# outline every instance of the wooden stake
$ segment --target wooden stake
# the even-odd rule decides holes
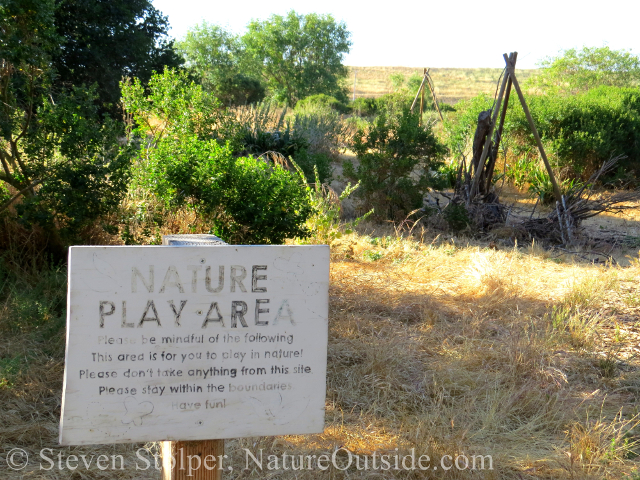
[[[432,80],[427,70],[427,75],[428,79],[427,83],[429,87],[431,92],[434,105],[442,121],[444,122],[444,119],[441,111],[438,104],[435,92],[435,89],[432,83]]]
[[[485,191],[488,192],[491,187],[491,183],[495,166],[497,160],[498,152],[504,128],[504,124],[508,107],[512,84],[512,79],[510,74],[508,80],[501,114],[499,124],[498,130],[495,136],[495,139],[492,146],[492,150],[490,158],[490,163],[487,170]],[[512,52],[514,65],[517,59],[517,52]]]
[[[509,58],[504,54],[504,58],[515,88],[535,139],[542,158],[550,178],[553,188],[554,196],[557,203],[561,202],[561,193],[543,147],[541,140],[534,123],[526,102],[515,75],[515,67],[511,63]]]
[[[424,108],[424,80],[427,79],[427,70],[426,67],[423,71],[423,79],[421,91],[420,108],[419,124],[421,127],[422,123],[422,120]]]
[[[423,77],[422,82],[414,99],[410,108],[410,112],[412,112],[415,105],[419,97],[422,90],[427,79],[426,75],[424,76]]]
[[[165,441],[161,442],[162,468],[162,480],[221,480],[224,466],[224,440],[206,440],[202,441],[195,441],[175,442]]]
[[[481,175],[484,170],[484,165],[491,147],[491,141],[498,113],[499,112],[506,86],[507,80],[510,75],[506,74],[503,79],[498,97],[496,103],[490,128],[484,148],[474,176],[473,183],[471,187],[469,196],[467,200],[467,204],[468,206],[477,194]]]
[[[224,448],[224,440],[220,439],[213,440],[185,441],[161,441],[162,471],[162,480],[222,480]],[[213,235],[165,235],[162,241],[164,245],[205,245],[209,246],[226,245],[224,241]]]

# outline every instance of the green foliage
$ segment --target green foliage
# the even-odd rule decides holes
[[[386,111],[391,112],[399,112],[405,109],[409,109],[413,101],[413,97],[405,91],[401,91],[393,93],[387,94],[381,96],[376,99],[377,107],[378,112]]]
[[[571,96],[556,94],[530,97],[528,101],[531,112],[548,154],[560,169],[565,178],[587,178],[607,160],[613,155],[627,155],[626,159],[621,160],[619,167],[631,178],[636,178],[640,172],[640,92],[636,89],[609,87],[599,87],[586,92]],[[535,148],[534,140],[524,113],[519,104],[512,107],[508,115],[507,131],[516,137],[519,147],[516,154]]]
[[[266,131],[258,128],[251,130],[245,130],[242,140],[243,150],[247,153],[257,155],[261,155],[268,152],[275,152],[281,154],[286,158],[291,157],[297,158],[302,153],[306,154],[308,143],[305,139],[292,130],[291,126],[288,122],[284,129],[275,131]]]
[[[451,229],[455,232],[459,232],[467,228],[471,223],[468,213],[465,205],[451,202],[442,210],[443,217]]]
[[[122,85],[122,101],[128,113],[132,116],[136,126],[135,132],[141,137],[150,137],[153,143],[172,135],[196,134],[200,139],[216,138],[236,142],[241,133],[228,113],[222,108],[217,98],[190,79],[186,73],[166,68],[162,74],[154,74],[150,79],[147,87],[138,79],[124,81]]]
[[[384,253],[373,250],[365,250],[362,255],[363,255],[364,259],[365,259],[370,262],[374,262],[384,257]]]
[[[475,131],[477,126],[478,116],[481,112],[491,108],[493,99],[485,94],[481,94],[468,100],[462,101],[456,104],[455,111],[447,115],[447,121],[443,123],[444,129],[444,136],[445,142],[452,155],[456,157],[466,156],[468,160],[472,152],[472,147]]]
[[[260,66],[255,64],[252,58],[245,54],[244,48],[239,38],[217,25],[203,22],[189,30],[184,39],[177,44],[176,48],[184,57],[189,68],[199,79],[205,91],[212,92],[224,105],[241,105],[254,103],[262,100],[265,95],[265,88],[260,79]]]
[[[50,340],[52,335],[64,329],[66,314],[66,271],[46,266],[31,267],[17,269],[12,268],[6,258],[0,256],[0,300],[10,315],[0,315],[0,331],[6,331],[28,335],[35,335],[40,338]],[[4,368],[10,367],[5,363]]]
[[[389,80],[392,86],[393,91],[396,92],[400,90],[404,87],[405,81],[406,79],[404,74],[400,73],[396,73],[389,76]]]
[[[311,109],[329,109],[341,114],[345,114],[350,112],[349,106],[333,97],[322,93],[309,96],[299,101],[296,105],[296,111],[307,111]]]
[[[316,171],[318,177],[318,181],[322,184],[330,182],[332,177],[333,169],[331,165],[331,159],[327,154],[321,153],[310,153],[309,150],[302,150],[293,158],[303,172],[306,179],[313,179]]]
[[[312,183],[314,179],[314,165],[318,169],[321,183],[329,182],[332,174],[331,160],[337,156],[340,140],[346,129],[339,114],[330,109],[314,103],[309,103],[296,106],[295,113],[285,120],[287,109],[281,110],[272,107],[272,103],[263,102],[250,108],[239,120],[239,130],[243,133],[240,142],[241,146],[234,152],[238,154],[247,154],[262,155],[268,152],[275,152],[282,155],[285,159],[292,158],[303,170],[307,180]]]
[[[172,57],[171,45],[163,40],[167,27],[166,20],[146,1],[87,2],[36,0],[19,1],[9,0],[0,5],[1,56],[0,109],[0,183],[5,193],[8,186],[19,193],[14,204],[19,220],[28,227],[41,225],[50,241],[46,248],[61,261],[65,256],[64,245],[81,240],[83,229],[115,209],[125,192],[132,149],[121,144],[122,126],[102,113],[114,110],[120,94],[118,84],[123,75],[137,74],[143,77]],[[8,210],[7,195],[3,192],[0,213]]]
[[[164,66],[177,67],[184,62],[173,50],[173,41],[167,38],[168,25],[167,18],[153,6],[150,0],[121,0],[97,1],[57,0],[55,12],[55,31],[63,40],[52,52],[52,66],[56,74],[55,81],[56,85],[65,87],[97,84],[97,93],[102,109],[110,112],[113,117],[121,114],[119,85],[122,77],[137,77],[144,85],[155,71],[161,71]]]
[[[150,81],[148,96],[140,82],[123,84],[123,100],[139,127],[134,131],[147,141],[141,142],[139,159],[135,167],[134,189],[155,195],[168,208],[183,207],[194,208],[202,220],[211,223],[211,232],[231,243],[282,243],[285,238],[304,237],[309,233],[303,225],[312,212],[305,190],[296,176],[280,167],[249,157],[236,158],[233,152],[279,148],[295,153],[296,148],[304,148],[304,142],[297,143],[290,133],[284,139],[260,128],[260,110],[253,111],[254,128],[235,124],[212,94],[205,92],[201,86],[189,81],[184,73],[167,70],[161,75],[154,75]],[[235,141],[222,147],[216,139],[230,138]],[[269,118],[268,111],[263,118]]]
[[[346,76],[346,69],[342,63],[344,54],[349,52],[350,42],[350,35],[344,23],[338,22],[330,15],[321,15],[313,13],[301,16],[292,10],[286,16],[274,15],[264,21],[252,21],[242,39],[247,51],[261,67],[262,74],[270,90],[276,99],[292,106],[299,100],[310,95],[322,93],[334,96],[339,99],[345,95],[339,81]]]
[[[211,223],[211,231],[229,243],[270,244],[282,244],[286,238],[306,237],[309,233],[304,224],[313,212],[304,188],[293,174],[278,166],[269,165],[264,161],[248,157],[234,158],[229,147],[222,147],[214,140],[201,140],[195,135],[186,134],[178,138],[166,137],[159,141],[157,147],[147,151],[148,163],[139,169],[139,173],[152,190],[169,208],[187,206],[195,208],[199,215]]]
[[[333,189],[320,181],[318,169],[314,167],[314,175],[315,183],[311,184],[306,179],[304,174],[298,165],[294,164],[300,174],[308,194],[310,201],[314,208],[314,214],[307,220],[307,225],[314,235],[314,240],[319,243],[330,244],[335,240],[341,238],[343,234],[351,234],[358,225],[361,222],[371,215],[374,211],[370,211],[359,217],[349,222],[342,222],[340,218],[341,214],[341,202],[351,196],[358,189],[359,184],[352,186],[349,182],[342,193],[338,196]]]
[[[559,56],[545,59],[540,65],[542,69],[541,74],[531,77],[527,85],[546,91],[573,93],[582,92],[600,86],[633,87],[640,84],[640,58],[629,51],[623,50],[611,50],[608,46],[602,47],[585,47],[581,50],[571,49],[563,51]]]
[[[348,160],[344,165],[344,173],[346,177],[360,182],[359,194],[364,198],[367,208],[374,207],[377,217],[397,220],[407,215],[410,211],[422,207],[424,195],[428,188],[440,182],[435,171],[442,165],[442,157],[446,152],[446,148],[441,144],[428,126],[420,126],[418,116],[406,108],[398,112],[383,110],[366,130],[358,130],[350,147],[358,157],[359,164],[356,168]]]
[[[358,97],[350,105],[352,112],[357,115],[361,117],[369,117],[375,115],[378,111],[378,104],[375,98]]]
[[[78,241],[82,229],[91,224],[99,217],[114,210],[125,192],[132,149],[119,144],[118,136],[121,131],[117,124],[107,118],[100,118],[96,102],[96,90],[77,87],[58,93],[54,98],[54,91],[35,99],[37,93],[43,94],[48,90],[29,92],[35,96],[26,98],[27,105],[20,103],[21,92],[12,88],[15,84],[8,82],[5,86],[8,99],[13,97],[13,105],[5,103],[0,107],[0,123],[2,127],[2,138],[0,142],[0,157],[3,161],[0,180],[22,193],[24,198],[15,206],[18,218],[25,226],[40,225],[51,234],[51,248],[57,250],[56,255],[63,255],[60,249],[66,244]],[[34,82],[40,80],[32,75]],[[21,110],[24,116],[16,115]],[[7,208],[6,202],[0,208]]]

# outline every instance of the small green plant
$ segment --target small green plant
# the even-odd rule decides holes
[[[341,114],[345,114],[350,112],[350,107],[332,96],[324,94],[315,94],[307,97],[299,101],[296,105],[295,110],[305,110],[311,108],[329,109]]]
[[[315,241],[326,244],[330,244],[335,240],[341,238],[343,234],[351,234],[358,225],[361,222],[371,215],[373,210],[349,222],[341,222],[340,216],[341,210],[341,201],[349,197],[359,187],[359,183],[353,186],[349,183],[341,194],[337,195],[335,191],[325,184],[320,183],[317,167],[314,171],[316,183],[312,184],[308,183],[304,174],[300,167],[294,162],[292,162],[294,166],[297,170],[306,189],[310,202],[313,206],[314,210],[314,214],[307,220],[307,225],[310,231],[314,232]]]
[[[354,100],[350,105],[352,112],[356,115],[360,117],[370,117],[378,113],[378,104],[375,98],[359,97]]]
[[[575,348],[586,348],[592,344],[596,329],[597,324],[600,318],[597,314],[584,313],[577,309],[565,304],[566,305],[553,306],[550,314],[545,314],[545,318],[549,320],[553,329],[561,334],[561,338],[566,339]]]
[[[384,257],[384,253],[373,250],[365,250],[362,255],[367,260],[371,262],[374,262]]]
[[[465,205],[456,203],[449,203],[443,210],[442,214],[449,227],[455,232],[460,232],[470,226],[471,222]]]
[[[604,358],[599,358],[596,363],[602,377],[605,378],[614,378],[617,374],[618,369],[616,357],[609,352]]]

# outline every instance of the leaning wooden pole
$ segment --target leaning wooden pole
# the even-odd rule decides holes
[[[506,88],[507,80],[509,76],[508,71],[504,76],[494,110],[490,127],[481,157],[478,163],[467,201],[467,205],[470,205],[472,201],[477,194],[480,180],[488,154],[491,148],[491,141],[498,114],[501,106],[503,96]]]
[[[435,107],[442,121],[444,122],[444,119],[441,111],[438,104],[437,99],[435,92],[435,88],[432,82],[432,80],[428,72],[427,70],[427,73],[428,79],[427,83],[429,87]]]
[[[424,99],[425,95],[424,82],[423,82],[421,91],[420,106],[420,110],[419,123],[420,127],[422,125],[422,121],[424,109]],[[426,67],[423,72],[423,79],[426,79],[428,74]]]
[[[410,112],[412,112],[422,91],[424,87],[424,85],[427,79],[426,75],[424,75],[422,81],[422,82],[414,99],[410,108]]]
[[[557,202],[561,202],[562,198],[561,192],[556,180],[550,164],[545,153],[541,140],[530,112],[516,77],[515,74],[515,63],[512,64],[505,53],[503,56],[507,65],[508,70],[519,98],[533,134],[553,187],[554,196]]]
[[[492,152],[490,152],[490,163],[487,170],[485,191],[488,192],[491,187],[491,183],[497,159],[499,147],[502,137],[506,115],[508,108],[512,84],[512,80],[511,75],[508,75],[507,85],[503,102],[502,110],[499,121],[499,124],[492,147]],[[517,52],[513,52],[513,58],[514,64],[517,59]]]

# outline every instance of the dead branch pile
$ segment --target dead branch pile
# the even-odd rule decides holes
[[[560,201],[556,201],[556,208],[545,217],[535,219],[531,218],[522,220],[521,225],[530,235],[536,238],[549,240],[556,243],[569,244],[574,244],[582,221],[603,213],[618,213],[630,207],[624,204],[637,199],[640,194],[636,191],[622,191],[606,196],[598,194],[594,191],[594,186],[601,177],[612,170],[623,156],[616,156],[604,163],[600,169],[591,176],[587,182],[579,182],[562,195]]]

